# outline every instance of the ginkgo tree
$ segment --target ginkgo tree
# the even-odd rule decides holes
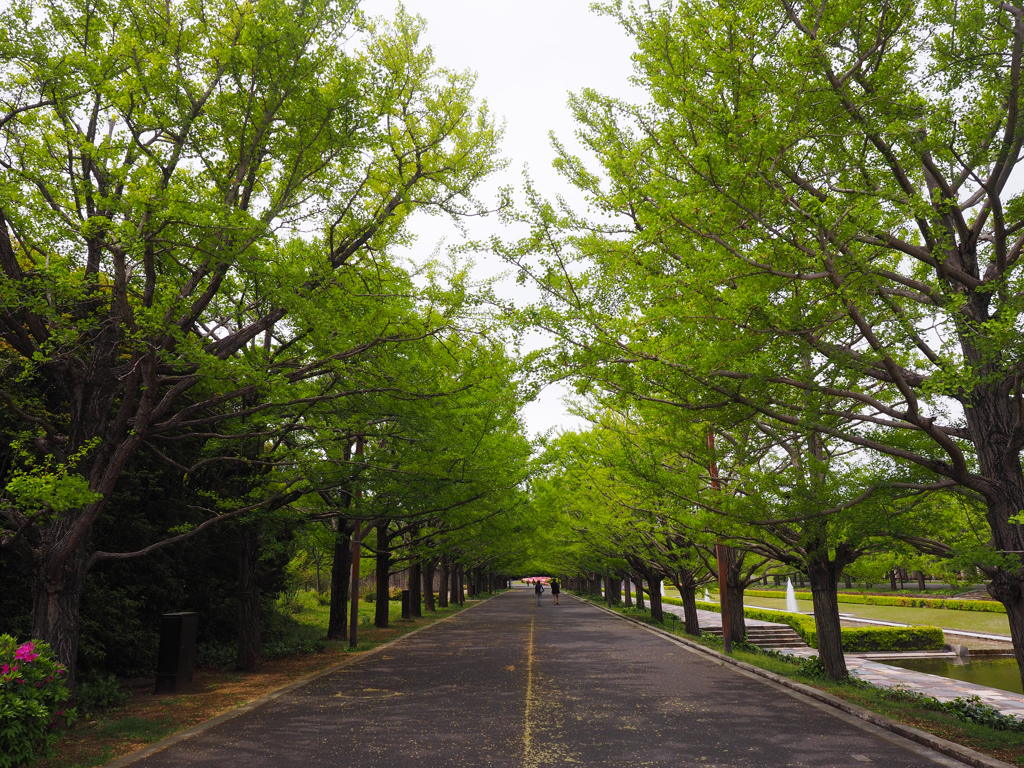
[[[562,345],[554,364],[598,381],[608,368],[634,366],[641,370],[612,377],[620,391],[630,391],[629,377],[685,376],[702,390],[690,408],[736,402],[782,424],[812,430],[931,474],[934,483],[970,496],[984,506],[992,544],[976,559],[992,596],[1006,607],[1018,662],[1024,667],[1024,417],[1022,381],[1024,206],[1015,180],[1024,147],[1020,105],[1024,51],[1024,9],[1012,3],[944,3],[910,0],[835,3],[739,0],[721,6],[683,0],[661,4],[604,4],[637,43],[636,81],[648,98],[636,105],[585,90],[571,101],[585,157],[561,150],[560,168],[589,197],[591,219],[537,204],[532,235],[509,255],[540,280],[560,312],[537,312],[536,320],[556,333]],[[815,412],[800,411],[799,400],[808,392],[821,401]]]
[[[412,211],[430,207],[456,216],[476,209],[471,190],[495,165],[497,133],[484,108],[473,104],[471,76],[440,69],[419,39],[420,22],[400,13],[391,24],[367,25],[349,0],[258,0],[248,3],[147,3],[134,0],[59,0],[44,6],[15,0],[0,14],[0,363],[4,372],[0,396],[7,410],[0,543],[28,547],[36,566],[34,634],[50,642],[65,665],[75,667],[82,582],[101,543],[90,537],[128,463],[156,435],[198,428],[215,434],[219,419],[289,404],[293,385],[322,382],[321,370],[402,335],[374,327],[350,346],[319,350],[324,357],[288,356],[288,347],[303,328],[333,314],[336,323],[361,321],[333,290],[342,274],[387,258],[387,248],[406,237],[405,222]],[[248,350],[271,348],[272,366]]]

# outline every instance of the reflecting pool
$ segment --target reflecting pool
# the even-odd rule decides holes
[[[1009,658],[971,660],[966,663],[940,658],[908,658],[895,660],[887,659],[878,661],[885,664],[927,673],[1018,693],[1024,693],[1024,689],[1015,659]]]

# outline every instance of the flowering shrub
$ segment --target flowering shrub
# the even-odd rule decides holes
[[[10,635],[0,634],[0,768],[17,768],[30,765],[48,752],[56,738],[58,724],[69,721],[72,713],[61,708],[70,695],[66,680],[66,670],[56,661],[50,648],[46,643],[29,641],[20,644]]]

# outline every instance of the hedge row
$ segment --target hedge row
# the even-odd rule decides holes
[[[1005,605],[993,600],[970,600],[951,598],[923,598],[903,596],[868,595],[838,593],[838,602],[854,604],[885,605],[907,607],[926,607],[968,611],[1006,613]],[[780,598],[782,594],[777,591],[753,590],[747,589],[745,595],[759,597]],[[810,600],[811,592],[796,592],[796,598]]]
[[[941,628],[925,626],[908,627],[862,627],[841,629],[843,650],[849,652],[937,650],[944,648],[944,638]],[[744,607],[744,614],[747,618],[758,619],[791,626],[810,647],[817,648],[817,636],[814,618],[803,614]],[[705,610],[720,612],[719,603],[697,601],[697,608]],[[663,601],[675,605],[682,605],[682,600],[663,596]]]

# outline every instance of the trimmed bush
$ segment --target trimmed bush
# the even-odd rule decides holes
[[[935,650],[943,648],[944,640],[941,628],[926,626],[907,627],[862,627],[841,629],[843,650],[849,652],[924,650]],[[743,614],[747,617],[791,626],[811,648],[817,648],[816,626],[813,617],[802,614],[746,607]],[[697,601],[697,608],[705,610],[720,612],[719,603]],[[663,596],[663,602],[675,605],[682,605],[682,600]]]
[[[864,652],[872,651],[941,650],[945,644],[941,628],[926,626],[914,626],[912,627],[862,627],[842,629],[843,641],[843,650]]]
[[[394,588],[389,588],[388,595],[388,601],[401,601],[402,588],[392,587]],[[371,588],[362,598],[363,601],[372,603],[376,601],[376,590]]]
[[[923,607],[982,612],[1006,613],[1005,605],[993,600],[971,600],[951,598],[924,598],[904,596],[869,595],[838,593],[838,603],[897,606],[902,607]],[[746,590],[744,594],[755,597],[765,597],[778,599],[782,598],[782,593],[774,591],[756,590]],[[810,592],[795,592],[797,599],[811,600],[812,596]]]

